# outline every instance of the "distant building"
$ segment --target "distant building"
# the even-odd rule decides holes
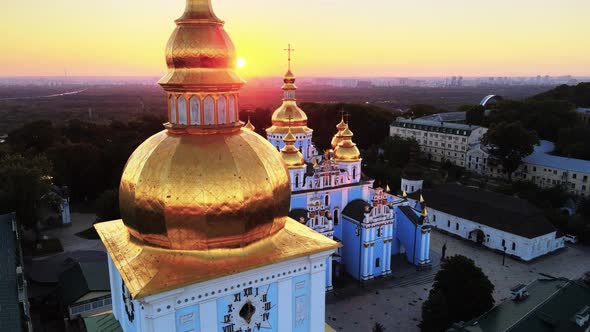
[[[30,319],[29,306],[27,291],[27,283],[24,276],[23,267],[22,253],[20,245],[20,237],[15,213],[0,216],[0,331],[4,332],[21,331],[32,331],[32,323]]]
[[[457,166],[461,167],[465,167],[466,154],[470,146],[478,144],[487,130],[486,128],[471,125],[441,122],[428,120],[399,118],[390,126],[390,135],[416,139],[421,149],[422,154],[433,161],[442,162],[448,161]]]
[[[452,332],[497,332],[501,331],[520,332],[553,332],[557,331],[580,332],[588,332],[590,328],[590,289],[577,282],[560,278],[537,279],[528,285],[519,285],[511,289],[512,297],[499,304],[481,316],[468,322],[453,324],[455,325],[447,331]]]
[[[581,119],[585,127],[590,125],[590,108],[577,108],[576,111]]]
[[[89,262],[79,263],[63,273],[60,277],[59,291],[62,304],[70,320],[80,317],[86,317],[102,313],[112,309],[112,303],[109,279],[108,263],[105,261]]]
[[[529,261],[564,247],[564,238],[545,217],[543,212],[525,200],[475,188],[452,184],[448,184],[433,190],[427,190],[423,192],[423,196],[426,200],[431,224],[441,231],[459,236],[477,243],[494,250],[501,251],[525,261]],[[410,195],[414,202],[418,200],[419,194]]]

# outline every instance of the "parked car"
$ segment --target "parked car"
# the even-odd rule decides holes
[[[568,234],[566,234],[564,240],[567,242],[574,244],[578,242],[577,236]]]

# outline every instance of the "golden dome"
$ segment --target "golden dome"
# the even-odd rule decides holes
[[[122,217],[132,236],[153,245],[170,249],[199,250],[216,248],[241,247],[276,233],[283,228],[290,204],[290,191],[288,175],[275,148],[258,134],[248,130],[235,130],[231,133],[207,135],[178,135],[165,131],[152,136],[137,149],[129,159],[122,177],[120,188],[120,202]]]
[[[255,131],[255,126],[251,123],[250,118],[249,118],[247,123],[245,124],[243,128],[247,130],[254,131]]]
[[[301,152],[294,145],[297,140],[295,136],[289,130],[287,134],[283,139],[285,146],[281,150],[281,155],[284,161],[288,168],[294,168],[301,167],[305,165],[305,161],[303,156]]]
[[[273,126],[285,127],[289,127],[290,123],[293,126],[306,126],[308,119],[305,113],[298,107],[297,103],[293,100],[285,100],[282,104],[273,114],[271,119]]]
[[[168,91],[216,91],[220,89],[227,91],[236,91],[245,83],[235,71],[236,65],[236,54],[233,42],[223,28],[224,23],[213,12],[210,0],[187,0],[185,12],[176,22],[177,26],[169,39],[166,49],[166,61],[168,68],[168,73],[158,82]]]
[[[342,140],[334,150],[334,160],[338,162],[355,162],[361,160],[360,152],[352,140],[353,134],[347,126],[341,134]]]
[[[335,149],[342,140],[342,132],[347,128],[347,124],[344,121],[344,117],[343,115],[341,121],[339,124],[338,123],[336,127],[338,131],[337,132],[333,137],[331,141],[332,150],[333,149]]]

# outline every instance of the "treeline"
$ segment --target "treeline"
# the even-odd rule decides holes
[[[489,127],[502,123],[511,123],[520,122],[524,128],[535,131],[540,139],[556,142],[556,154],[568,157],[582,159],[590,159],[590,140],[586,139],[590,136],[590,128],[584,127],[575,109],[579,107],[590,107],[590,83],[581,83],[576,86],[561,86],[557,88],[522,101],[510,100],[502,100],[486,115],[482,106],[476,105],[465,105],[460,109],[467,112],[467,123]]]

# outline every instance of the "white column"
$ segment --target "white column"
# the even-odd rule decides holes
[[[368,276],[368,268],[367,264],[368,262],[368,258],[369,248],[365,248],[365,244],[363,241],[362,247],[364,260],[363,258],[363,276]]]
[[[200,315],[200,326],[202,331],[217,331],[217,306],[216,299],[213,299],[206,302],[201,303],[199,307]],[[166,331],[171,329],[167,328],[169,329],[157,330],[155,331]]]
[[[326,272],[327,278],[326,283],[327,281],[326,290],[331,290],[333,289],[332,280],[332,265],[333,259],[331,256],[327,256],[329,257],[326,259],[327,264],[326,267]]]
[[[321,255],[311,257],[311,267],[312,271],[310,277],[311,286],[310,287],[311,296],[310,303],[310,331],[324,331],[325,327],[325,263],[326,253],[322,253]],[[320,263],[324,265],[324,267],[320,267]]]
[[[109,273],[109,277],[111,288],[111,292],[112,310],[113,314],[117,320],[119,320],[120,304],[119,299],[121,299],[120,293],[118,291],[122,287],[117,287],[118,283],[118,279],[120,277],[112,260],[109,254],[108,256],[107,254]]]
[[[293,300],[292,295],[292,279],[291,278],[287,279],[284,279],[278,282],[278,325],[278,332],[288,332],[292,331],[292,304]]]

